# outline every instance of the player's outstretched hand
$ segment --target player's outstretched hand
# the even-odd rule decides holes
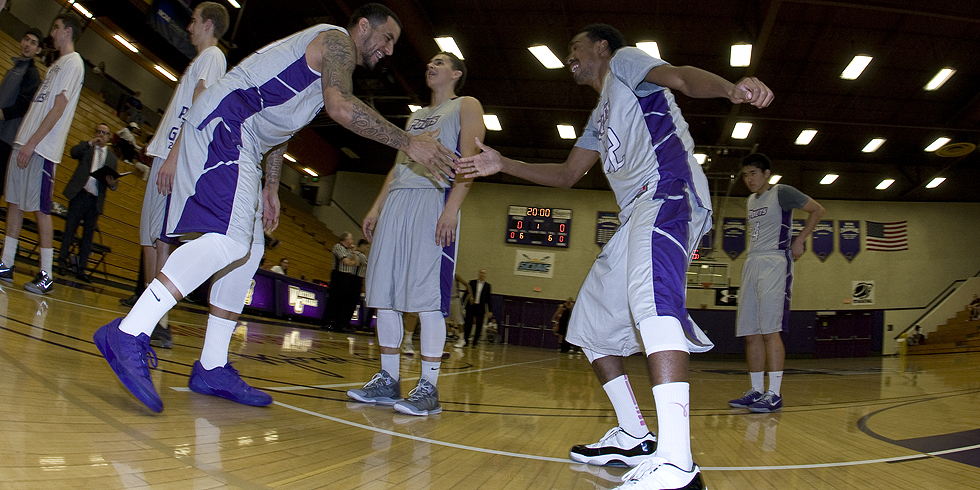
[[[768,106],[772,102],[774,95],[770,89],[761,81],[757,78],[753,77],[746,77],[736,83],[729,97],[734,104],[747,103],[759,108],[763,108]]]
[[[270,233],[274,231],[278,226],[281,209],[278,194],[278,189],[270,189],[266,187],[262,189],[263,207],[263,228],[265,232]]]
[[[362,231],[365,237],[369,242],[373,242],[373,232],[379,219],[379,215],[372,212],[368,212],[370,213],[363,219],[362,224]]]
[[[439,182],[444,182],[445,180],[442,175],[454,176],[453,165],[456,155],[451,151],[434,139],[439,134],[439,130],[435,130],[437,131],[410,136],[410,142],[409,147],[404,150],[410,158],[426,167]]]
[[[156,183],[159,193],[166,196],[170,194],[172,190],[177,166],[176,158],[172,155],[167,157],[161,165],[161,166]]]
[[[503,166],[500,153],[485,145],[477,138],[475,143],[482,152],[476,155],[460,159],[457,165],[457,172],[462,176],[468,178],[472,178],[488,176],[500,172]]]

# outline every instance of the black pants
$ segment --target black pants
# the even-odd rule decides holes
[[[89,256],[91,252],[94,234],[99,214],[97,210],[97,197],[82,189],[69,203],[60,253],[58,258],[59,264],[67,263],[70,250],[78,225],[83,224],[83,231],[79,248],[77,273],[82,273],[86,270]]]
[[[360,277],[355,274],[344,273],[334,269],[331,274],[330,294],[327,315],[327,326],[337,330],[349,330],[350,322],[360,294]]]
[[[471,345],[475,345],[478,343],[483,325],[485,313],[488,307],[484,304],[467,304],[464,324],[464,341]],[[474,323],[476,327],[474,332],[473,328]],[[473,335],[470,343],[471,336],[471,330]]]
[[[5,183],[7,168],[12,152],[12,147],[8,144],[6,142],[0,141],[0,195],[3,195],[5,191]]]

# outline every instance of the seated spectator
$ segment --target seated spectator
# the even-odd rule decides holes
[[[143,123],[142,104],[139,98],[141,94],[139,90],[124,99],[120,117],[132,123],[136,123],[137,126]]]
[[[137,152],[143,148],[139,145],[136,136],[139,132],[139,125],[134,122],[130,122],[128,126],[123,128],[116,132],[118,139],[116,145],[120,152],[124,162],[131,165],[134,158]]]
[[[287,271],[288,271],[289,262],[288,258],[285,257],[280,260],[278,265],[273,266],[270,270],[272,272],[284,275],[288,275]]]
[[[973,300],[967,305],[970,310],[970,319],[971,321],[980,319],[980,297],[976,294],[973,295]]]
[[[917,325],[913,333],[907,337],[907,344],[911,346],[916,345],[921,345],[925,343],[925,338],[921,332],[921,327]]]

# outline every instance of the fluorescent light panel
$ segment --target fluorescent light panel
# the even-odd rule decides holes
[[[752,127],[752,123],[746,122],[739,122],[735,124],[735,126],[732,135],[732,139],[743,139],[747,138],[750,132]]]
[[[283,158],[291,162],[295,163],[297,160],[291,155],[287,153],[283,153]]]
[[[318,173],[311,169],[307,167],[304,167],[303,170],[308,174],[314,177],[318,177]]]
[[[798,137],[795,142],[796,145],[808,145],[812,140],[817,133],[817,130],[808,129],[802,131]]]
[[[423,107],[418,105],[409,104],[408,107],[412,113],[413,113],[421,109]]]
[[[940,70],[931,80],[924,88],[924,90],[931,91],[935,90],[941,87],[957,70],[947,67]]]
[[[937,150],[941,148],[950,141],[950,138],[944,137],[938,137],[935,141],[925,148],[925,152],[932,152]]]
[[[731,47],[730,63],[732,67],[745,67],[750,65],[752,46],[751,44],[733,44]]]
[[[827,174],[821,179],[820,184],[827,185],[828,185],[836,181],[839,176],[838,174]]]
[[[118,42],[131,51],[135,53],[139,52],[138,48],[122,37],[118,34],[116,34],[112,37]]]
[[[160,65],[154,65],[154,69],[163,75],[167,78],[172,81],[177,81],[177,77]]]
[[[862,152],[867,153],[875,152],[886,140],[883,138],[874,138],[868,142],[866,146],[862,150]]]
[[[240,9],[241,7],[241,5],[235,0],[228,0],[228,3],[234,7]]]
[[[497,131],[501,131],[502,128],[496,115],[488,114],[484,114],[483,118],[485,125],[488,130]]]
[[[72,7],[86,18],[91,19],[93,18],[93,16],[90,11],[89,11],[84,7],[79,4],[72,1]]]
[[[935,188],[942,184],[946,179],[945,177],[935,177],[930,183],[925,186],[930,189]]]
[[[546,45],[537,45],[533,46],[527,48],[542,64],[544,66],[549,69],[555,69],[562,68],[564,64]]]
[[[895,181],[895,179],[883,179],[876,187],[877,190],[884,190],[891,186]]]
[[[767,182],[772,185],[777,183],[781,180],[782,176],[778,174],[773,174],[775,175],[771,175],[771,179]]]
[[[842,79],[853,80],[857,79],[865,69],[873,58],[869,56],[857,55],[852,60],[845,69],[840,76]]]
[[[441,51],[451,52],[457,56],[460,60],[464,59],[463,55],[453,38],[449,36],[444,37],[439,37],[434,39]]]
[[[647,42],[637,42],[636,47],[642,50],[648,54],[658,59],[662,59],[658,44],[659,43],[652,41]]]
[[[562,139],[577,139],[576,132],[573,126],[569,125],[563,125],[559,124],[557,127],[559,135]]]
[[[695,153],[693,156],[698,163],[699,165],[703,165],[706,161],[707,155],[703,153]]]

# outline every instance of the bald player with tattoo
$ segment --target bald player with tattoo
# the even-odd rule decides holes
[[[193,392],[226,398],[246,405],[265,406],[273,403],[270,395],[247,385],[229,363],[227,351],[252,278],[264,251],[263,230],[275,230],[281,208],[277,194],[285,142],[324,108],[332,119],[355,133],[400,150],[437,175],[450,175],[454,154],[429,135],[412,135],[392,124],[352,95],[352,74],[357,64],[371,69],[385,56],[391,55],[401,32],[401,24],[394,12],[378,4],[367,4],[354,11],[347,29],[322,23],[272,43],[249,56],[199,96],[186,115],[184,126],[156,181],[161,192],[171,196],[165,229],[168,236],[200,235],[175,251],[126,317],[115,320],[97,330],[93,340],[123,385],[152,411],[161,412],[164,404],[152,384],[147,358],[156,357],[149,345],[149,335],[158,321],[182,298],[210,277],[215,276],[210,293],[210,314],[201,358],[193,367],[188,386]],[[260,165],[266,155],[264,187]]]

